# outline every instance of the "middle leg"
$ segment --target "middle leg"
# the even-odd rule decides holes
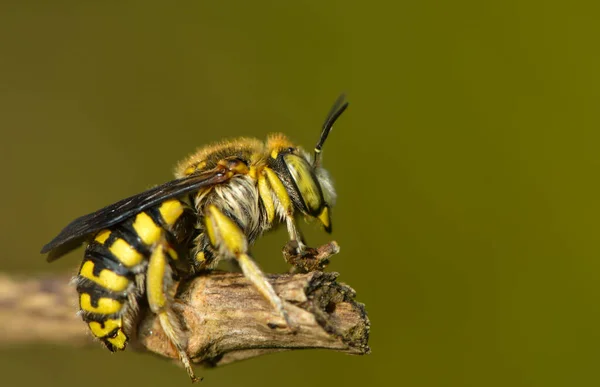
[[[292,329],[292,324],[286,311],[283,306],[283,302],[275,292],[272,286],[264,274],[248,254],[248,245],[246,236],[234,221],[228,217],[216,206],[212,204],[207,207],[204,216],[206,232],[210,240],[211,245],[217,250],[219,255],[223,257],[236,259],[241,269],[244,274],[267,300],[273,305],[285,322],[288,327]]]

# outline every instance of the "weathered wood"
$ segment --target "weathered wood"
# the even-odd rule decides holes
[[[328,349],[354,354],[368,354],[369,321],[363,305],[354,301],[355,293],[351,288],[336,281],[337,274],[316,271],[304,274],[269,275],[276,291],[286,303],[286,307],[295,329],[290,330],[271,306],[242,274],[214,272],[199,276],[179,286],[175,308],[189,337],[188,352],[195,363],[207,366],[217,366],[268,353],[287,350],[317,348]],[[0,275],[0,318],[10,322],[0,333],[0,345],[46,341],[80,345],[92,341],[86,327],[76,315],[77,295],[65,276],[18,280],[12,277]],[[133,337],[129,347],[138,350],[146,350],[168,358],[176,359],[177,355],[163,333],[155,316],[149,313],[141,317],[137,337]]]

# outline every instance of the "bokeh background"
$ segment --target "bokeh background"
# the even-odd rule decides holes
[[[263,138],[271,131],[282,131],[310,149],[315,144],[324,115],[340,91],[347,91],[351,104],[325,146],[325,162],[335,179],[340,199],[334,211],[334,235],[343,250],[330,267],[358,291],[358,299],[365,303],[372,323],[371,356],[357,357],[321,351],[282,353],[200,373],[209,386],[597,386],[600,382],[600,261],[599,230],[600,64],[598,10],[582,2],[524,1],[280,1],[117,2],[4,0],[0,7],[0,219],[1,271],[19,275],[75,272],[81,259],[81,250],[49,266],[38,252],[41,247],[72,219],[171,178],[172,166],[197,147],[222,138],[242,135]],[[183,369],[154,357],[129,353],[111,355],[100,346],[83,349],[41,344],[0,349],[0,383],[4,386],[172,386],[189,384]],[[252,251],[263,268],[271,273],[287,270],[279,251],[286,240],[285,231],[265,236]],[[329,240],[316,226],[302,225],[311,244]]]

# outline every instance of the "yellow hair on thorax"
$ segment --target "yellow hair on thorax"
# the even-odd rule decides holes
[[[264,154],[265,148],[264,143],[259,140],[254,138],[241,137],[239,138],[229,139],[202,147],[182,161],[178,163],[174,171],[175,177],[180,178],[186,176],[194,172],[213,167],[211,164],[218,162],[221,157],[232,156],[238,154],[248,155],[248,156],[256,154]]]
[[[268,136],[267,141],[266,148],[267,154],[271,156],[272,158],[276,158],[278,153],[282,150],[290,147],[294,147],[294,145],[287,137],[287,136],[281,133],[273,133]]]

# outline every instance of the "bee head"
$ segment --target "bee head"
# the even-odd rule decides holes
[[[343,93],[336,101],[325,120],[319,140],[316,145],[312,159],[310,155],[292,144],[284,135],[278,134],[270,136],[267,142],[267,149],[270,155],[270,164],[282,180],[296,208],[309,217],[317,218],[322,224],[327,232],[331,231],[330,209],[335,203],[335,192],[331,180],[327,171],[321,167],[321,150],[335,122],[348,106]]]

